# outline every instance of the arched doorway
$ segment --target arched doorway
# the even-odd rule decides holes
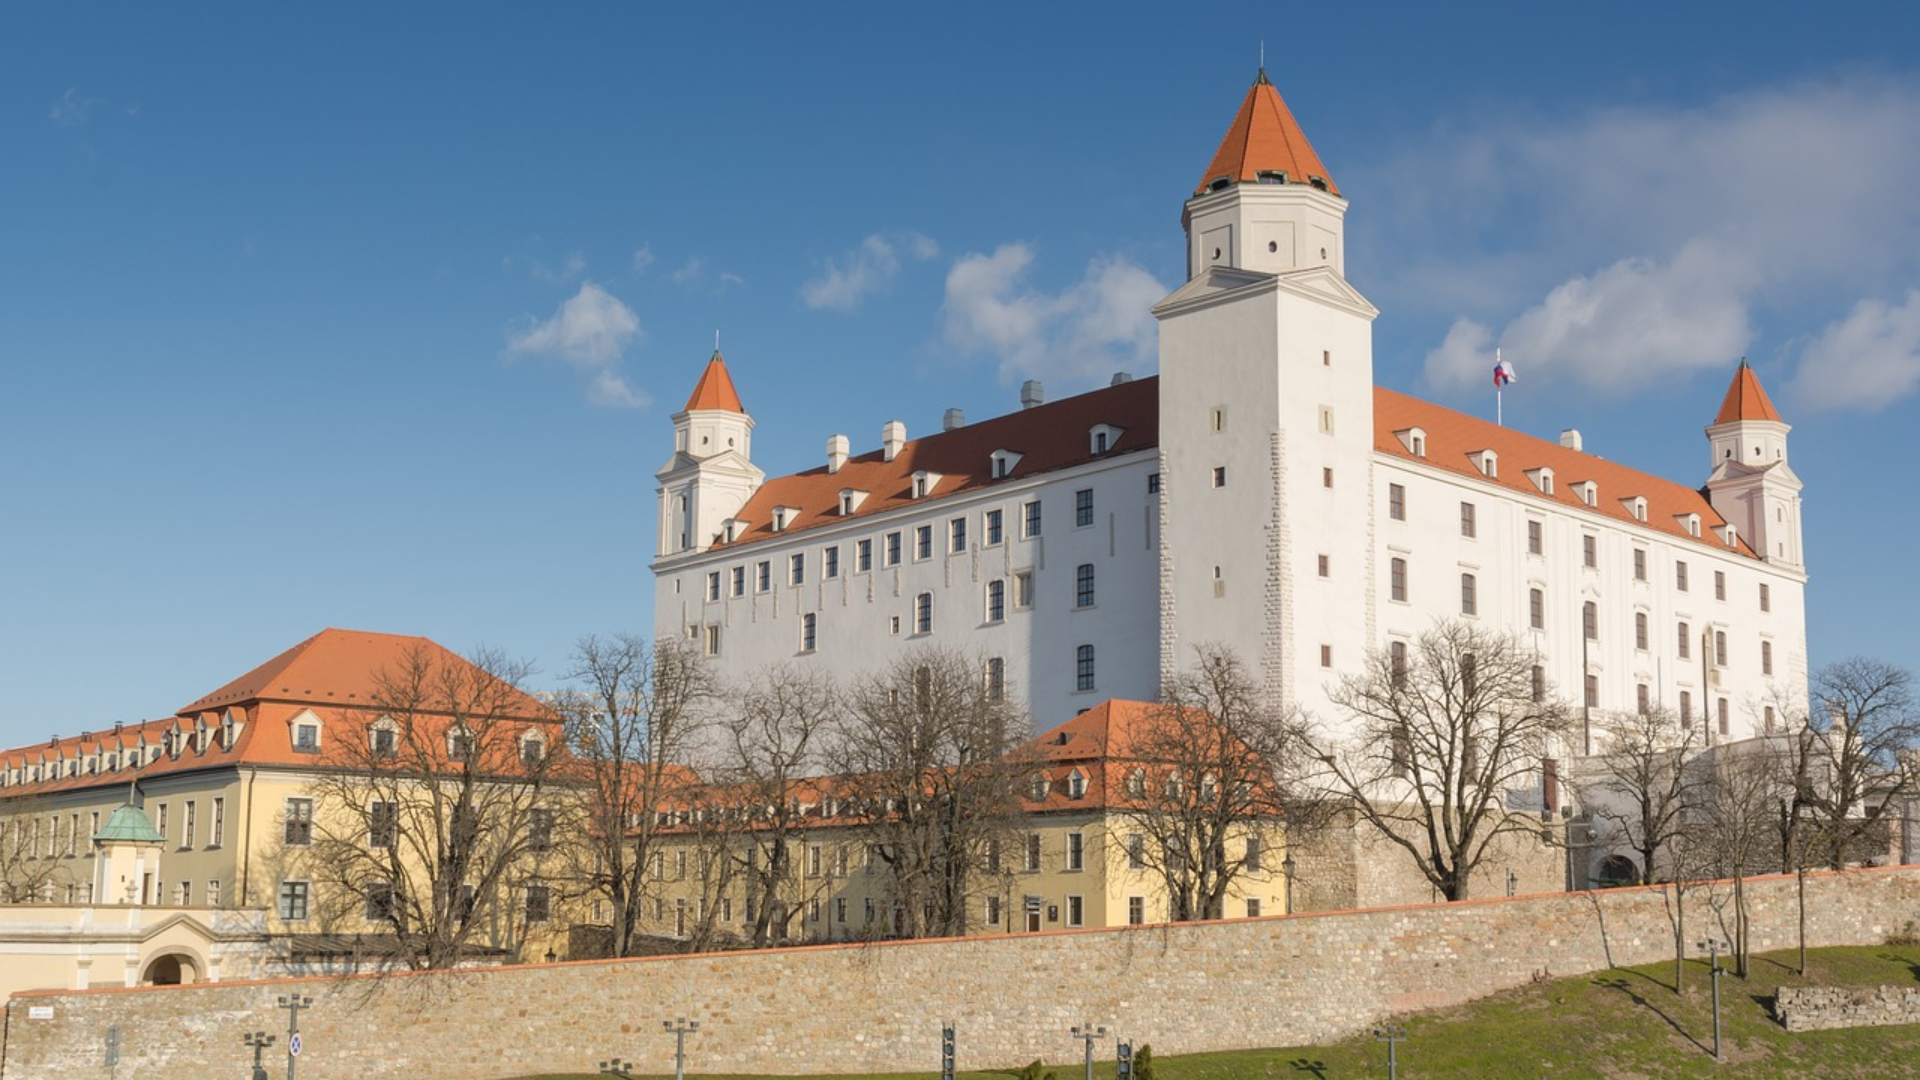
[[[163,986],[191,983],[196,980],[196,970],[192,958],[178,953],[166,953],[153,958],[147,965],[141,980],[144,985]]]
[[[1623,855],[1613,854],[1603,860],[1599,868],[1598,883],[1603,887],[1614,887],[1637,884],[1639,880],[1638,868],[1633,860]]]

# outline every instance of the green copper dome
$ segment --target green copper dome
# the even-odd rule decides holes
[[[130,803],[116,809],[101,829],[93,838],[96,843],[117,842],[136,842],[163,843],[164,839],[144,812]]]

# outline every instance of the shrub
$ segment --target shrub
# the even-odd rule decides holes
[[[1134,1080],[1155,1080],[1155,1071],[1152,1052],[1150,1044],[1143,1044],[1135,1053],[1133,1061],[1133,1074]]]

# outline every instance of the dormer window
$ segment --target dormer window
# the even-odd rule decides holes
[[[369,728],[369,750],[374,759],[391,759],[398,755],[398,724],[390,717],[382,717]]]
[[[1045,773],[1037,773],[1030,779],[1029,794],[1031,801],[1043,801],[1048,797],[1051,787],[1051,781]]]
[[[1276,170],[1259,170],[1256,174],[1256,182],[1260,184],[1285,184],[1289,182],[1288,174],[1284,171]]]
[[[912,498],[917,499],[925,498],[931,495],[937,486],[941,478],[941,474],[920,470],[912,474]]]
[[[839,513],[843,516],[851,516],[857,511],[867,497],[868,493],[857,489],[846,488],[841,490],[839,494]]]
[[[1622,504],[1637,521],[1643,522],[1647,521],[1647,501],[1644,496],[1637,496],[1630,499],[1622,500]]]
[[[1085,797],[1087,786],[1087,777],[1080,769],[1076,768],[1069,775],[1067,785],[1067,793],[1069,798],[1078,800]]]
[[[1554,471],[1549,467],[1539,467],[1527,470],[1526,474],[1541,494],[1551,496],[1555,493]]]
[[[1728,548],[1735,548],[1738,544],[1737,527],[1730,522],[1721,526],[1714,528]]]
[[[993,479],[1003,479],[1009,477],[1017,466],[1023,455],[1019,452],[1003,449],[993,451],[990,459],[991,465],[991,475]]]
[[[729,518],[722,521],[722,543],[734,543],[743,530],[745,522],[736,518]]]
[[[523,765],[530,767],[539,765],[546,757],[546,740],[538,731],[529,731],[520,739],[520,760]]]
[[[1683,515],[1679,515],[1678,520],[1688,535],[1694,538],[1700,538],[1700,517],[1696,512]]]
[[[1596,481],[1580,481],[1574,485],[1574,490],[1583,503],[1590,507],[1596,507],[1598,494]]]
[[[464,761],[472,755],[474,747],[473,735],[463,727],[457,726],[448,730],[446,737],[447,756],[455,763]]]
[[[321,746],[322,726],[320,720],[311,710],[304,710],[292,721],[291,732],[292,748],[296,753],[311,754],[318,754]]]
[[[1427,438],[1424,429],[1417,427],[1399,430],[1394,433],[1409,453],[1416,457],[1426,457]]]
[[[1489,478],[1498,478],[1498,454],[1489,448],[1472,455],[1475,466],[1482,475]]]
[[[1090,452],[1094,457],[1107,453],[1116,445],[1125,429],[1103,423],[1094,426],[1089,430]]]
[[[773,531],[777,532],[784,531],[797,516],[798,512],[797,508],[785,506],[776,506],[772,512],[771,522]]]

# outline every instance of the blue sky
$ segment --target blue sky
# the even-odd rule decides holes
[[[1708,422],[1739,355],[1750,357],[1788,420],[1806,501],[1814,662],[1859,652],[1920,668],[1904,610],[1920,595],[1905,550],[1920,518],[1900,479],[1920,401],[1920,17],[1905,5],[1671,5],[1564,11],[1515,6],[1141,5],[919,5],[8,6],[0,9],[0,453],[0,744],[163,715],[326,625],[429,635],[458,650],[489,644],[534,661],[552,682],[582,633],[649,629],[653,476],[716,328],[756,428],[757,462],[774,474],[813,466],[834,431],[869,450],[890,418],[926,434],[951,405],[978,419],[1014,408],[1019,380],[1041,377],[1054,397],[1154,368],[1150,302],[1185,276],[1179,215],[1266,50],[1268,70],[1350,200],[1348,277],[1381,308],[1374,351],[1379,382],[1485,412],[1487,356],[1498,343],[1522,376],[1505,401],[1508,424],[1545,436],[1579,426],[1593,452],[1693,484],[1706,477]]]

